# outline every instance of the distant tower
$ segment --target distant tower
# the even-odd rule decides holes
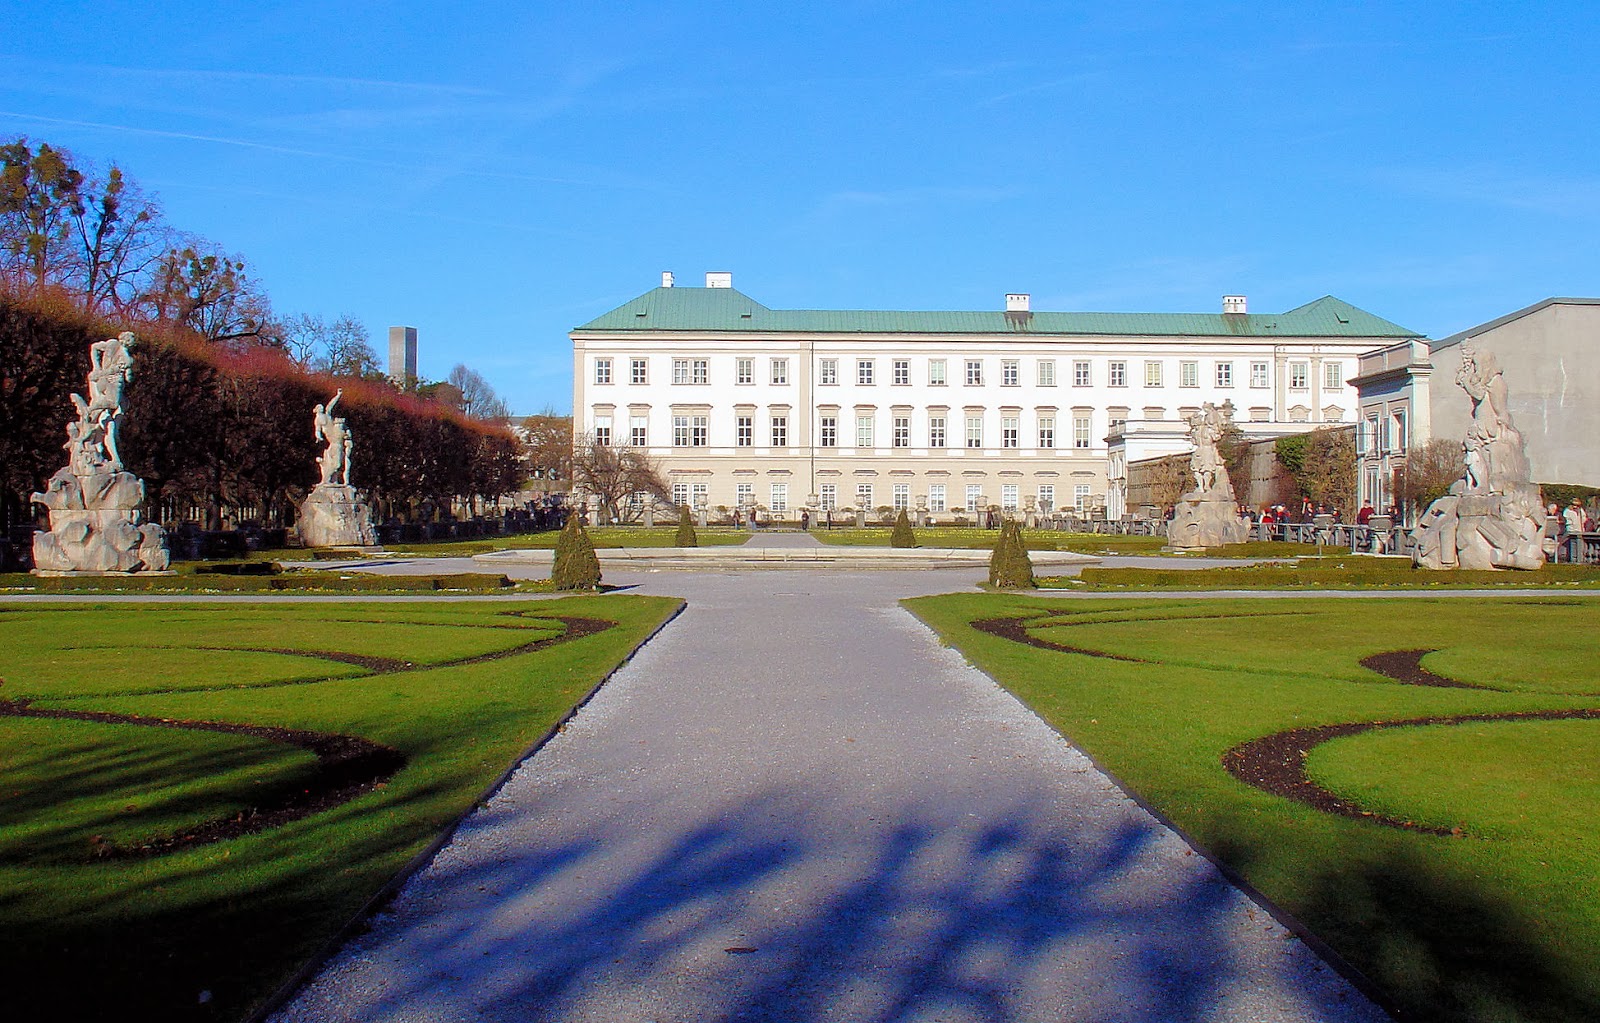
[[[389,331],[389,347],[388,374],[395,383],[404,388],[414,385],[417,380],[417,355],[418,333],[417,328],[405,326],[390,326]]]

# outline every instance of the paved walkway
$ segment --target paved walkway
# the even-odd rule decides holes
[[[1380,1020],[1387,1018],[1177,838],[1119,792],[1075,750],[897,606],[898,597],[963,588],[980,573],[945,572],[638,574],[607,579],[689,598],[689,608],[618,673],[560,735],[533,757],[396,901],[277,1017],[282,1020],[733,1021],[1009,1021]]]

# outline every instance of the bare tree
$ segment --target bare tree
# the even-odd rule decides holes
[[[641,511],[629,505],[628,498],[635,493],[647,494],[663,501],[670,501],[670,490],[663,477],[658,463],[642,449],[596,443],[592,434],[584,434],[575,445],[572,457],[572,475],[574,489],[597,496],[600,500],[603,521],[634,521]]]
[[[521,425],[526,462],[530,477],[538,483],[546,495],[556,489],[565,489],[564,482],[572,480],[573,440],[573,417],[560,415],[549,407],[540,413],[526,417]]]
[[[1398,504],[1419,510],[1424,509],[1439,497],[1445,496],[1454,482],[1462,477],[1465,471],[1462,442],[1436,437],[1420,447],[1413,447],[1407,453],[1404,463],[1394,470],[1393,491]]]
[[[185,327],[214,343],[238,346],[281,343],[281,328],[274,321],[268,301],[241,258],[223,253],[213,244],[191,237],[184,246],[169,248],[159,259],[144,302],[155,319]]]
[[[482,375],[460,363],[453,367],[445,381],[456,388],[460,394],[459,408],[467,415],[475,419],[506,421],[509,417],[509,411],[504,401],[498,397],[493,388]]]
[[[343,313],[330,322],[318,315],[302,314],[291,317],[284,324],[284,343],[292,358],[303,366],[332,376],[362,378],[376,380],[384,378],[383,365],[364,324],[351,313]]]

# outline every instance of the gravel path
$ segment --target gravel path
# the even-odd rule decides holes
[[[1388,1018],[1170,832],[1123,795],[1079,753],[897,606],[898,597],[964,587],[975,574],[953,572],[650,574],[607,580],[688,597],[689,608],[630,662],[580,714],[459,831],[455,841],[276,1020],[734,1021],[1063,1021],[1383,1020]]]

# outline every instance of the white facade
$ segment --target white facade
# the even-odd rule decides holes
[[[1047,333],[1048,325],[1070,315],[1092,323],[1103,314],[1048,314],[1030,329],[875,330],[876,320],[959,326],[979,314],[782,313],[725,290],[753,307],[750,313],[723,312],[691,324],[696,296],[647,293],[678,312],[669,330],[646,324],[656,306],[624,307],[574,332],[575,428],[612,444],[634,444],[658,460],[678,495],[728,509],[752,502],[793,517],[801,507],[928,507],[936,516],[975,506],[1103,507],[1108,495],[1108,438],[1127,421],[1170,423],[1175,430],[1204,403],[1231,401],[1242,424],[1350,422],[1358,405],[1350,384],[1360,355],[1393,341],[1392,337],[1249,336],[1248,329],[1271,330],[1273,317],[1122,314],[1136,330],[1169,320],[1232,323],[1238,336],[1172,333]],[[1032,317],[1025,295],[1010,295],[1006,317]]]

